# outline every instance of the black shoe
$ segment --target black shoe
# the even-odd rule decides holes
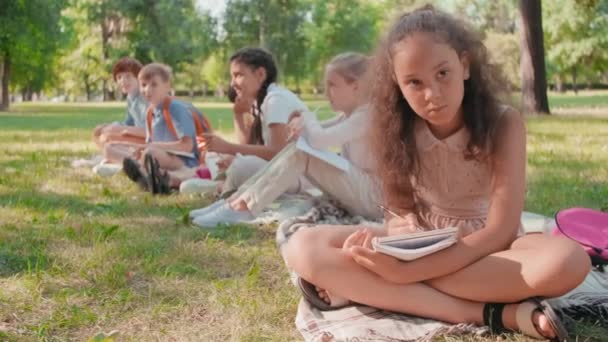
[[[128,178],[139,185],[142,190],[148,190],[149,186],[148,181],[145,176],[141,171],[140,166],[138,162],[130,158],[125,158],[123,161],[123,169]]]
[[[170,194],[169,178],[168,174],[165,170],[164,173],[160,168],[158,160],[147,154],[144,158],[145,167],[148,174],[150,187],[150,191],[154,194]]]

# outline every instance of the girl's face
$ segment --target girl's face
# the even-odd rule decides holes
[[[358,94],[359,85],[358,81],[348,81],[341,75],[330,67],[326,70],[325,81],[325,92],[333,111],[350,113],[354,110],[359,100],[360,100]]]
[[[455,50],[450,46],[437,40],[431,33],[415,33],[395,45],[393,59],[394,73],[400,89],[404,97],[414,112],[429,123],[431,127],[444,132],[452,132],[461,127],[463,122],[462,103],[464,95],[464,81],[469,78],[469,64],[466,52],[459,56]]]
[[[147,102],[154,106],[156,106],[160,104],[170,92],[170,82],[164,81],[160,75],[154,75],[147,80],[140,79],[140,90]]]
[[[138,81],[136,77],[130,72],[120,72],[116,74],[116,82],[120,89],[123,94],[135,94],[138,90]]]
[[[255,69],[243,63],[234,61],[230,63],[231,85],[234,89],[239,97],[255,99],[262,85],[266,78],[266,69],[261,67]]]

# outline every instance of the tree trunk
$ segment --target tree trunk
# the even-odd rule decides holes
[[[0,110],[5,111],[9,110],[10,103],[9,84],[11,68],[11,60],[10,55],[7,50],[3,57],[3,65],[2,82],[1,80],[2,86],[2,101],[0,104]]]
[[[91,86],[88,80],[88,76],[85,76],[83,80],[84,81],[85,89],[87,100],[87,101],[91,101],[92,96],[91,91]]]
[[[105,66],[107,61],[109,57],[108,46],[110,35],[110,31],[108,26],[109,24],[107,18],[103,18],[101,22],[102,47],[102,65]],[[107,80],[104,76],[102,83],[103,95],[103,100],[104,102],[109,100],[109,92],[107,88]]]
[[[32,96],[33,94],[31,89],[28,85],[27,87],[22,88],[21,93],[23,102],[31,102],[32,100]]]
[[[542,22],[541,0],[519,0],[520,20],[520,35],[522,51],[520,67],[522,79],[522,98],[525,111],[550,114],[547,95],[547,89]]]
[[[563,81],[564,83],[563,76],[560,74],[556,76],[556,91],[562,93],[565,91]]]
[[[572,67],[572,85],[574,93],[578,95],[578,91],[577,76],[577,72],[576,67]]]

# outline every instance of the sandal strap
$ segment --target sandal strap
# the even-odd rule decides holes
[[[489,327],[492,334],[499,335],[509,332],[504,326],[502,319],[502,315],[505,305],[504,303],[485,303],[483,310],[483,316],[484,324]]]
[[[542,312],[538,305],[529,301],[526,301],[519,304],[516,310],[516,323],[520,331],[525,334],[531,337],[543,340],[547,338],[543,336],[538,332],[538,329],[532,322],[534,312],[537,311]]]

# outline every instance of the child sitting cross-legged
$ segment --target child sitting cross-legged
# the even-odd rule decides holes
[[[146,131],[146,144],[131,146],[136,150],[124,155],[123,168],[125,172],[131,180],[139,184],[146,190],[149,186],[146,173],[142,167],[145,156],[154,161],[156,168],[164,170],[175,170],[185,167],[198,167],[200,154],[197,144],[197,130],[194,117],[198,113],[192,110],[192,106],[169,96],[172,76],[170,67],[157,63],[152,63],[143,67],[138,76],[141,90],[145,98],[150,104],[147,114]]]

